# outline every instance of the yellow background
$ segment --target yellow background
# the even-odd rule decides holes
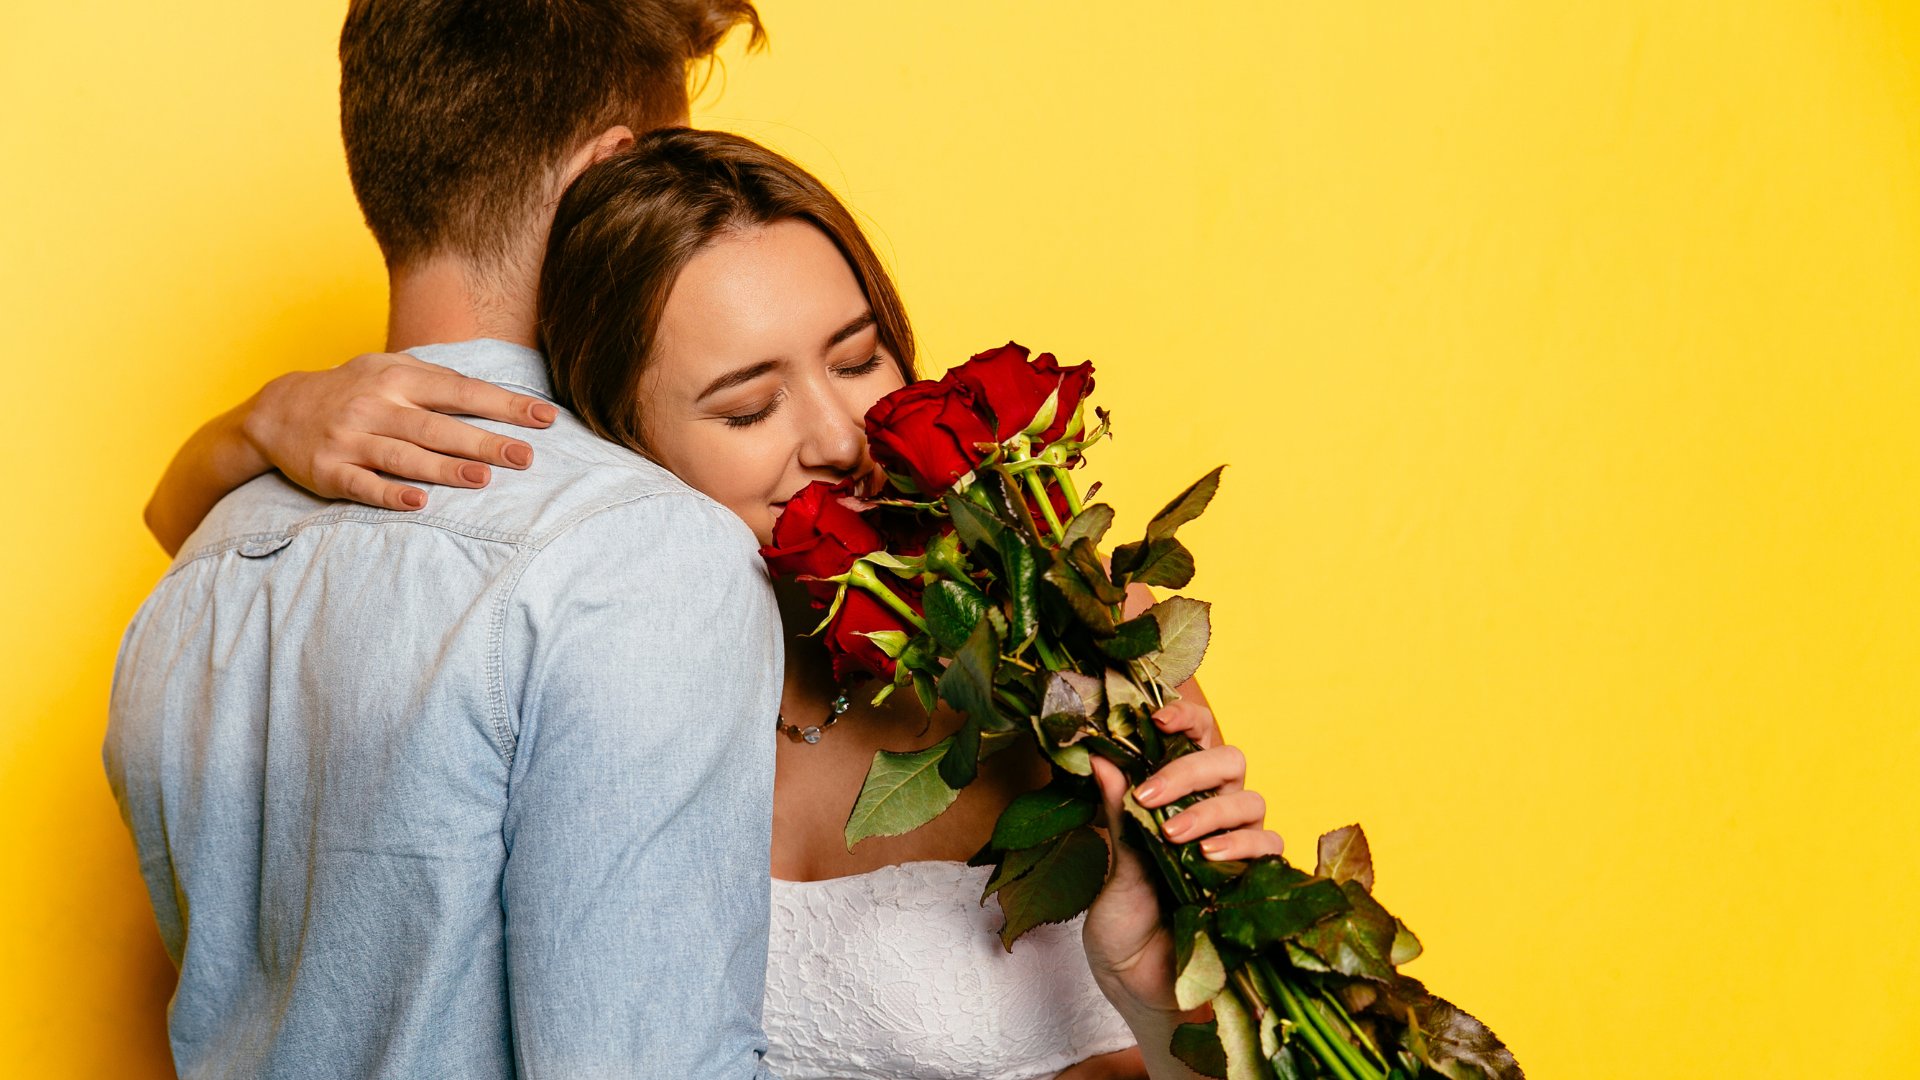
[[[1912,1075],[1919,1004],[1913,769],[1920,756],[1920,17],[1892,2],[1328,3],[766,3],[771,52],[729,56],[697,115],[794,153],[858,205],[896,268],[934,367],[1010,337],[1096,362],[1120,435],[1100,456],[1126,531],[1208,465],[1232,462],[1217,508],[1191,531],[1219,632],[1204,678],[1297,853],[1321,830],[1359,819],[1374,838],[1381,896],[1429,945],[1409,971],[1490,1021],[1538,1078]],[[163,1075],[163,1009],[172,978],[97,758],[117,635],[164,564],[138,517],[163,461],[194,425],[279,371],[330,363],[380,343],[384,279],[350,197],[335,131],[337,3],[85,3],[14,5],[1,35],[0,324],[6,333],[5,618],[0,624],[0,1041],[10,1076]]]

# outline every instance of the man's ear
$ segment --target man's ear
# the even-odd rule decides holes
[[[559,189],[564,190],[583,172],[589,167],[631,147],[636,141],[633,131],[625,125],[614,125],[580,146],[570,158],[561,179]]]

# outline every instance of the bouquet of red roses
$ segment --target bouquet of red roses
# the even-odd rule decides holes
[[[1128,619],[1122,605],[1130,583],[1180,589],[1194,576],[1194,558],[1175,533],[1205,510],[1221,478],[1215,468],[1151,519],[1142,538],[1101,553],[1114,512],[1080,494],[1070,472],[1110,427],[1106,412],[1090,407],[1091,364],[1067,367],[1012,343],[977,356],[937,381],[914,382],[879,401],[865,417],[872,453],[889,478],[882,493],[816,482],[789,501],[763,554],[775,573],[796,575],[827,615],[819,628],[842,680],[869,674],[883,680],[875,700],[910,686],[930,714],[943,701],[964,717],[959,731],[924,751],[877,754],[845,828],[846,843],[909,831],[940,815],[975,776],[982,757],[1028,738],[1053,762],[1053,781],[1009,804],[975,863],[995,866],[983,898],[998,898],[1006,947],[1035,925],[1066,920],[1086,909],[1102,886],[1109,861],[1089,755],[1114,761],[1134,784],[1193,747],[1184,737],[1163,735],[1149,719],[1199,667],[1209,636],[1209,605],[1175,595]],[[1277,857],[1218,863],[1164,839],[1160,824],[1184,804],[1149,811],[1128,798],[1129,840],[1155,865],[1176,944],[1176,998],[1185,1010],[1210,1005],[1211,1019],[1179,1027],[1171,1049],[1195,1071],[1220,1078],[1518,1078],[1515,1059],[1485,1026],[1396,970],[1421,951],[1416,937],[1372,897],[1373,870],[1365,835],[1354,825],[1321,836],[1312,875]]]

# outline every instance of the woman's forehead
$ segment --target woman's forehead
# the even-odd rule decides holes
[[[868,333],[866,324],[847,329],[868,315],[866,298],[848,263],[828,237],[812,225],[796,220],[726,232],[690,259],[675,282],[662,313],[656,360],[665,381],[707,384],[701,376],[761,363],[816,359],[839,341]]]

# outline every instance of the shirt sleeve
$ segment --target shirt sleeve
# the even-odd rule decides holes
[[[603,509],[572,526],[533,557],[516,587],[504,623],[502,697],[517,725],[503,838],[507,851],[503,885],[510,1006],[519,1073],[534,1080],[607,1076],[744,1079],[765,1076],[761,1006],[765,977],[774,742],[783,660],[778,611],[752,536],[735,515],[691,493],[666,493]]]

